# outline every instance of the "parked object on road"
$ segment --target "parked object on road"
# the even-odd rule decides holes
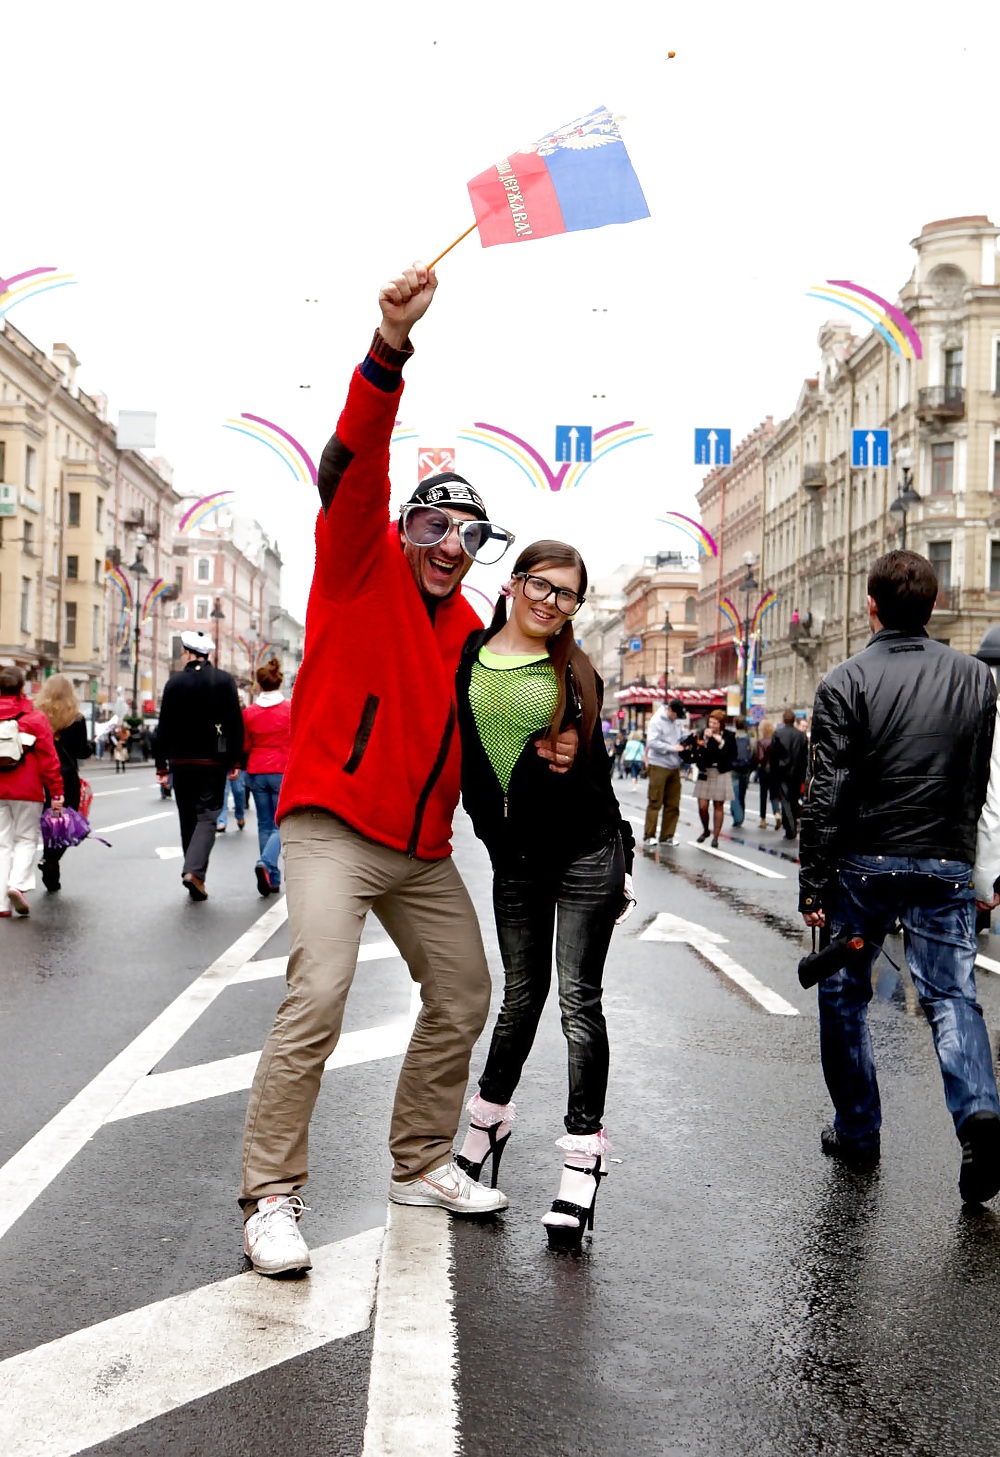
[[[930,563],[916,553],[894,550],[876,561],[868,577],[868,609],[873,635],[863,650],[828,674],[817,690],[813,714],[810,765],[800,848],[800,909],[808,925],[828,927],[832,939],[862,936],[868,948],[818,984],[822,1067],[836,1112],[834,1127],[838,1151],[870,1156],[880,1143],[881,1109],[867,1015],[872,957],[897,918],[902,923],[905,954],[932,1033],[945,1087],[946,1102],[963,1149],[959,1188],[965,1202],[981,1202],[1000,1192],[1000,1107],[988,1033],[976,998],[974,861],[978,818],[986,797],[997,693],[987,666],[929,637],[926,630],[939,585]]]
[[[213,667],[209,657],[214,648],[212,640],[200,632],[186,631],[180,636],[186,661],[182,671],[172,674],[164,688],[155,746],[157,778],[161,788],[172,783],[178,810],[184,858],[181,880],[193,902],[207,899],[205,881],[227,778],[238,775],[243,751],[243,724],[235,681],[230,674]]]
[[[35,864],[39,846],[41,813],[47,793],[54,808],[63,808],[63,782],[51,726],[45,714],[38,711],[24,694],[24,672],[16,666],[0,666],[0,914],[8,918],[12,912],[24,917],[29,914],[28,894],[35,888]]]
[[[521,551],[508,584],[510,613],[502,596],[489,629],[474,633],[464,647],[457,680],[464,805],[492,860],[495,919],[505,974],[505,993],[477,1094],[467,1106],[472,1120],[456,1163],[477,1180],[490,1159],[492,1184],[515,1117],[514,1097],[553,978],[553,936],[563,1030],[568,1042],[569,1095],[564,1134],[556,1143],[565,1153],[559,1195],[543,1218],[550,1247],[579,1247],[586,1227],[593,1227],[594,1199],[607,1167],[608,1144],[603,1123],[609,1067],[608,1037],[602,1006],[603,969],[615,925],[634,907],[631,878],[634,837],[618,806],[600,724],[602,686],[588,658],[575,642],[572,619],[586,596],[587,572],[578,551],[564,543],[545,539]],[[554,752],[559,730],[578,729],[580,751],[557,777],[538,759],[537,744],[546,739]],[[545,854],[536,853],[539,832],[545,837]]]
[[[675,699],[658,707],[648,725],[645,749],[645,762],[648,780],[647,801],[644,829],[645,844],[656,844],[658,824],[660,845],[676,845],[681,798],[681,769],[680,744],[687,735],[686,712],[682,702]]]
[[[90,757],[92,751],[85,719],[81,713],[78,699],[70,679],[65,674],[54,674],[46,680],[34,701],[35,707],[46,715],[52,729],[63,782],[65,807],[87,817],[93,796],[89,785],[79,777],[79,762]],[[46,842],[43,833],[43,853],[39,868],[46,892],[58,892],[61,887],[61,861],[66,849],[80,840],[71,838],[64,826],[59,836]],[[87,803],[84,808],[85,784]]]
[[[260,691],[255,702],[243,710],[245,742],[246,779],[256,809],[259,851],[255,872],[259,894],[266,896],[280,891],[280,833],[276,821],[281,785],[290,750],[291,720],[291,704],[281,693],[283,674],[278,658],[272,657],[257,670],[256,677]]]

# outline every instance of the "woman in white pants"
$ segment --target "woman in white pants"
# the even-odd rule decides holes
[[[24,672],[18,667],[1,667],[0,672],[0,916],[29,915],[27,893],[35,888],[35,866],[39,849],[39,819],[47,790],[56,812],[63,808],[63,783],[51,725],[44,714],[32,708],[31,700],[24,696]]]

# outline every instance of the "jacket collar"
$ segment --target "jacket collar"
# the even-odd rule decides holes
[[[259,693],[255,701],[255,706],[264,708],[268,708],[284,702],[284,697],[280,690],[275,690],[271,691],[263,691]]]
[[[929,635],[924,627],[911,631],[884,627],[870,637],[868,646],[884,641],[894,641],[914,639],[929,640]]]

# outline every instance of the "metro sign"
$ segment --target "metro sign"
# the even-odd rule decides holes
[[[449,447],[423,448],[418,451],[418,484],[435,475],[455,471],[455,446]]]

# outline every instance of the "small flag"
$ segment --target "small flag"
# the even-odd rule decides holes
[[[601,107],[514,153],[471,180],[468,186],[483,246],[528,240],[649,217],[649,209],[614,119],[607,107]]]

